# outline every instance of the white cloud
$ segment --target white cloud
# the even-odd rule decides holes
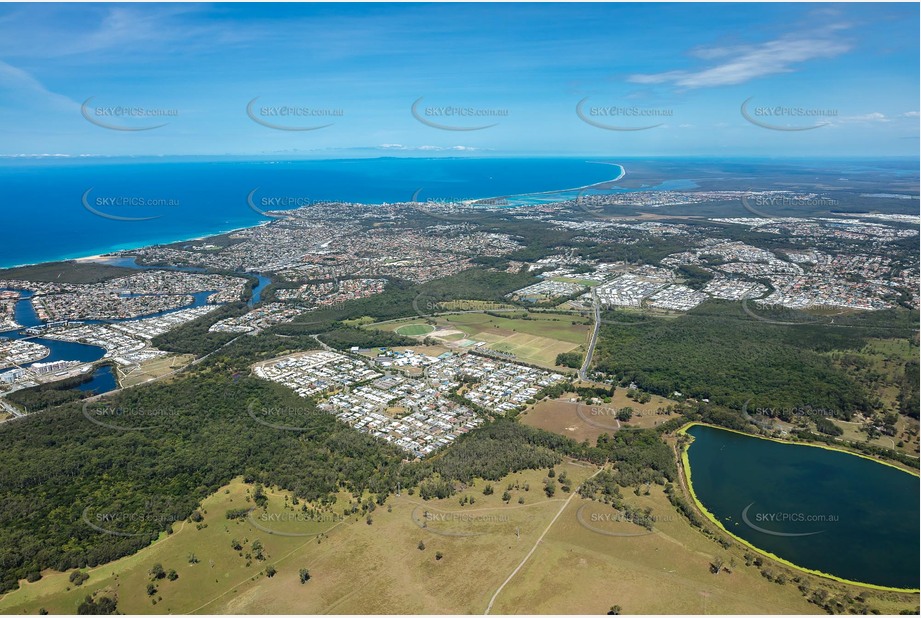
[[[865,114],[850,116],[839,117],[835,119],[838,123],[883,122],[891,122],[891,118],[880,112],[871,112]]]
[[[696,71],[676,70],[653,74],[637,74],[629,77],[630,82],[642,84],[669,84],[688,89],[739,84],[768,75],[792,72],[797,64],[814,59],[835,57],[850,50],[850,46],[841,40],[829,37],[827,32],[823,35],[819,33],[792,35],[754,45],[726,47],[700,48],[692,51],[691,55],[702,60],[717,61],[710,66]],[[836,31],[839,27],[832,27],[830,31]]]
[[[19,95],[33,102],[38,98],[47,102],[61,109],[72,110],[79,107],[79,103],[63,95],[50,91],[37,79],[27,72],[0,60],[0,91],[6,91],[13,95]]]
[[[412,147],[399,144],[382,144],[378,146],[379,149],[409,151],[477,151],[481,149],[474,147],[461,145],[449,146],[424,145]]]

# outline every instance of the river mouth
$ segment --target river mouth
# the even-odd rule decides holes
[[[829,448],[779,442],[711,426],[693,424],[682,430],[694,439],[681,456],[694,500],[707,517],[738,541],[793,568],[848,583],[880,589],[917,592],[919,587],[919,477],[907,471],[863,457]]]

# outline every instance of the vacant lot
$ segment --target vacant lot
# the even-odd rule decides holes
[[[576,398],[576,394],[565,394],[561,399],[541,401],[519,417],[520,421],[528,425],[563,435],[580,442],[587,439],[593,444],[599,435],[606,433],[610,434],[626,427],[652,427],[673,417],[668,415],[656,414],[656,410],[666,408],[674,402],[659,396],[653,395],[649,403],[639,404],[627,398],[625,389],[617,389],[611,403],[589,404],[571,400]],[[627,424],[616,420],[617,411],[625,407],[632,407],[635,415]]]
[[[523,313],[509,314],[514,317],[489,315],[482,313],[466,313],[441,316],[428,319],[436,323],[438,328],[418,319],[408,319],[404,321],[389,322],[375,327],[392,331],[407,336],[426,336],[443,340],[447,346],[455,345],[467,349],[479,342],[485,342],[490,349],[512,355],[511,360],[518,360],[555,369],[555,360],[558,354],[580,349],[587,341],[590,329],[584,319],[561,314]],[[521,319],[526,314],[529,319]]]
[[[131,386],[155,379],[184,367],[194,359],[194,355],[168,355],[145,362],[126,371],[121,366],[117,367],[119,384],[123,387]]]

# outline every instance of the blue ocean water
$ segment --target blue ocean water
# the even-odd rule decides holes
[[[611,180],[621,172],[617,166],[598,164],[605,159],[561,158],[546,159],[454,158],[381,158],[377,159],[271,161],[172,159],[42,159],[6,160],[0,163],[0,189],[3,201],[0,246],[0,267],[74,258],[149,245],[195,238],[268,221],[250,207],[247,197],[263,210],[275,210],[329,200],[368,203],[470,199],[565,189]]]

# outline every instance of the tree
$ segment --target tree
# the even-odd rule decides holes
[[[548,479],[545,485],[545,492],[548,498],[552,498],[555,494],[556,490],[556,484],[554,480]]]
[[[711,572],[715,574],[719,574],[723,569],[724,561],[721,557],[715,557],[711,565]]]
[[[188,556],[188,560],[189,564],[195,564],[199,562],[199,560],[195,554],[191,552]]]
[[[73,572],[69,577],[69,581],[77,586],[82,585],[90,576],[86,573],[78,570]]]
[[[425,550],[425,546],[424,542],[420,540],[420,541],[417,547],[420,551]]]
[[[617,415],[617,420],[624,422],[630,421],[633,415],[633,411],[632,407],[627,406],[618,410]]]
[[[155,585],[151,583],[148,583],[146,588],[148,596],[152,596],[157,593],[157,589]]]
[[[441,551],[437,551],[435,555],[436,560],[440,560],[443,558],[443,554]]]
[[[267,577],[271,578],[275,576],[277,572],[276,568],[274,566],[270,565],[266,568],[266,573]]]
[[[82,615],[108,615],[117,614],[117,601],[105,596],[101,596],[98,600],[94,600],[91,596],[87,595],[84,600],[77,608],[77,614]],[[49,613],[43,609],[38,613],[43,614]]]
[[[502,500],[507,503],[511,501],[511,495],[508,491],[504,491],[503,495],[502,496]]]
[[[171,581],[175,581],[179,576],[177,572],[173,569],[172,570],[171,568],[167,574],[167,579]]]
[[[311,577],[309,571],[305,568],[301,568],[299,572],[300,583],[303,584],[310,580]]]
[[[621,609],[622,608],[618,605],[612,605],[607,613],[607,615],[620,615]]]
[[[161,579],[166,576],[166,572],[163,567],[161,563],[155,563],[149,572],[150,576],[154,579]]]
[[[483,494],[489,496],[487,495],[491,495],[494,493],[494,489],[492,485],[491,484],[487,484],[484,488],[483,490]]]

